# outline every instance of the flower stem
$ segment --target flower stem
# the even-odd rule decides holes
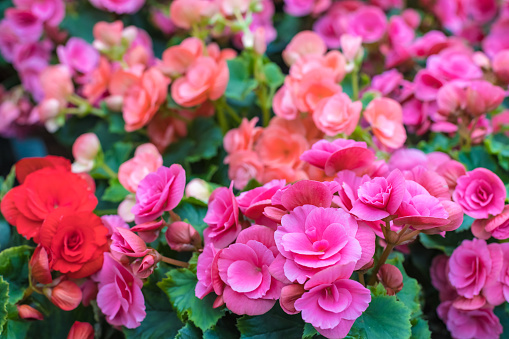
[[[100,168],[105,171],[108,176],[114,179],[118,177],[117,173],[112,170],[105,162],[102,162]]]
[[[186,262],[181,261],[170,258],[164,256],[163,255],[161,260],[166,263],[172,265],[185,268],[189,267],[189,264]]]
[[[390,244],[388,243],[382,254],[375,267],[368,283],[368,285],[373,285],[377,282],[378,278],[377,279],[377,274],[380,268],[385,262],[395,246],[395,244]]]
[[[357,66],[355,66],[351,74],[352,78],[352,97],[353,101],[355,101],[359,99],[359,83]]]

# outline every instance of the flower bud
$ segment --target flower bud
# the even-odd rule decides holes
[[[134,196],[132,195],[128,195],[119,205],[117,210],[117,214],[126,222],[130,222],[134,221],[135,216],[134,215],[131,211],[136,202]]]
[[[28,320],[43,320],[44,316],[39,311],[28,305],[17,305],[18,313],[18,314],[21,319]]]
[[[262,55],[266,52],[267,46],[266,41],[266,37],[265,28],[263,27],[259,27],[255,30],[254,35],[254,39],[253,46],[254,50],[258,55]]]
[[[190,181],[187,185],[185,191],[185,197],[192,197],[203,202],[207,203],[210,196],[212,192],[210,185],[205,181],[199,178],[195,178]]]
[[[74,309],[78,307],[81,302],[82,298],[82,292],[80,288],[72,281],[67,280],[60,282],[56,287],[52,288],[47,287],[43,289],[43,292],[53,304],[65,311],[69,311]]]
[[[121,262],[125,263],[129,262],[129,257],[142,257],[146,255],[148,251],[146,244],[140,237],[130,230],[119,227],[117,227],[114,231],[111,237],[112,242],[110,245],[110,250],[113,257]]]
[[[125,28],[124,28],[122,32],[122,39],[126,41],[128,45],[132,43],[135,39],[138,33],[137,28],[134,26],[129,26]]]
[[[297,284],[290,284],[292,285],[287,285],[282,288],[281,292],[280,303],[281,307],[286,313],[291,314],[296,314],[300,312],[294,308],[295,301],[303,295],[305,291],[303,285]]]
[[[122,111],[123,103],[123,96],[119,95],[110,95],[104,99],[104,101],[109,109],[113,111],[118,112]]]
[[[73,163],[72,170],[76,173],[85,172],[89,172],[94,167],[95,159],[101,148],[100,142],[96,134],[92,133],[85,133],[78,137],[75,141],[72,148],[72,152],[75,159],[75,163]]]
[[[169,225],[165,235],[168,243],[171,249],[179,252],[182,251],[193,251],[201,247],[201,238],[199,234],[193,227],[193,226],[185,222],[177,221]]]
[[[348,61],[354,61],[362,52],[362,38],[359,36],[353,36],[349,34],[342,34],[340,38],[340,43],[343,54]]]
[[[403,278],[402,274],[398,268],[393,265],[389,264],[383,264],[380,268],[377,274],[377,277],[382,284],[383,284],[387,291],[388,295],[394,295],[400,291],[403,287]]]
[[[494,56],[492,66],[493,66],[493,70],[498,79],[505,83],[509,83],[509,49],[504,50],[499,52]]]
[[[159,235],[161,229],[166,225],[163,219],[156,221],[152,221],[144,223],[137,225],[130,230],[134,232],[137,232],[139,237],[148,243],[155,241]]]
[[[98,291],[98,286],[96,282],[91,279],[87,279],[85,282],[80,285],[80,288],[82,292],[82,303],[85,307],[90,305],[90,301],[95,300],[96,300]]]
[[[91,324],[90,323],[75,321],[69,332],[67,339],[94,339],[94,330]]]
[[[38,283],[46,285],[51,283],[52,281],[51,271],[49,267],[49,258],[46,249],[39,244],[35,250],[30,261],[30,270],[32,278]]]
[[[135,276],[141,279],[148,278],[153,272],[157,264],[161,259],[161,255],[157,251],[153,251],[154,253],[148,255],[143,258],[136,259],[131,265],[132,270]]]

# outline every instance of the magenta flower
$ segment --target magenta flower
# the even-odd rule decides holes
[[[351,210],[354,202],[358,199],[358,188],[366,182],[371,180],[369,176],[367,175],[360,177],[355,174],[355,172],[347,170],[343,170],[338,173],[334,181],[338,183],[338,196],[333,196],[333,202],[342,208],[347,211]]]
[[[212,275],[212,264],[216,255],[218,251],[212,244],[209,244],[204,247],[202,254],[198,257],[197,268],[197,274],[198,282],[195,288],[195,293],[196,297],[202,299],[213,290]]]
[[[223,298],[228,309],[237,314],[260,315],[270,310],[280,296],[283,283],[274,278],[269,271],[269,267],[275,259],[276,250],[272,230],[264,226],[253,225],[240,233],[237,242],[219,252],[217,264],[219,276],[224,284]],[[243,232],[250,232],[244,237]]]
[[[153,221],[161,216],[165,211],[169,211],[175,208],[179,203],[183,196],[186,183],[185,172],[181,165],[175,164],[168,168],[163,166],[154,173],[148,174],[139,184],[136,194],[136,203],[132,210],[137,224]]]
[[[134,276],[132,272],[117,261],[113,259],[109,253],[104,253],[104,261],[102,269],[98,274],[99,286],[99,291],[97,295],[97,305],[106,316],[106,320],[111,324],[115,326],[124,326],[128,328],[134,328],[140,325],[146,315],[145,308],[144,297],[141,291],[143,285],[142,281]]]
[[[361,170],[370,166],[373,162],[375,158],[375,154],[371,150],[367,149],[366,143],[347,139],[337,139],[332,142],[321,140],[315,143],[310,150],[304,152],[301,156],[301,160],[305,161],[318,168],[324,169],[328,176],[332,176],[342,170]]]
[[[126,262],[130,261],[128,257],[133,257],[137,258],[145,256],[149,251],[144,241],[137,235],[130,230],[118,227],[114,231],[111,237],[112,241],[110,245],[111,255],[116,259],[122,262]]]
[[[239,208],[233,192],[232,185],[230,188],[220,187],[213,192],[209,199],[208,211],[203,221],[209,225],[204,231],[204,238],[205,244],[212,243],[217,248],[225,248],[234,241],[241,230],[241,226],[238,219],[239,217]]]
[[[356,281],[348,279],[353,271],[353,265],[342,266],[336,265],[313,276],[304,286],[307,291],[294,304],[296,310],[301,311],[303,320],[313,325],[319,333],[329,338],[343,338],[347,335],[356,319],[367,309],[371,300],[370,291]]]
[[[153,242],[157,239],[159,235],[161,230],[167,224],[161,219],[157,221],[152,221],[140,224],[137,225],[131,228],[131,232],[136,232],[140,238],[147,243]]]
[[[379,8],[374,6],[362,6],[353,13],[349,18],[348,33],[354,36],[361,36],[364,43],[372,43],[378,41],[384,36],[387,29],[387,18],[383,11]]]
[[[405,180],[400,170],[396,169],[389,174],[387,178],[381,177],[377,177],[361,185],[358,190],[358,200],[354,202],[350,213],[351,213],[363,220],[370,221],[380,220],[396,213],[405,195]]]
[[[473,240],[464,240],[460,246],[456,248],[449,260],[449,271],[448,276],[451,283],[457,290],[458,294],[467,298],[472,298],[480,294],[485,285],[493,280],[498,276],[502,263],[502,257],[501,250],[497,244],[493,244],[487,245],[485,241],[473,238]]]
[[[57,54],[61,63],[68,66],[73,71],[77,71],[85,74],[90,72],[96,68],[99,62],[99,52],[84,40],[80,38],[73,37],[68,40],[66,46],[57,46]]]
[[[465,214],[476,219],[484,219],[489,217],[489,215],[497,215],[503,211],[506,195],[506,189],[503,182],[496,174],[485,168],[476,168],[457,179],[457,185],[453,194],[453,198],[463,209]]]
[[[20,9],[29,10],[33,15],[37,16],[40,21],[44,22],[50,26],[58,26],[64,18],[65,14],[65,4],[63,0],[13,0],[16,7]]]
[[[110,238],[114,232],[117,227],[128,229],[130,228],[128,224],[118,215],[105,215],[100,217],[103,224],[108,230],[108,238]]]
[[[125,14],[123,13],[131,14],[136,12],[142,7],[146,0],[116,0],[118,1],[112,0],[90,0],[91,4],[95,7],[99,9],[108,11],[113,12],[119,14]]]
[[[473,223],[471,229],[473,234],[478,238],[487,240],[492,236],[497,239],[504,240],[509,238],[509,205],[505,205],[503,210],[500,214],[491,217],[487,219],[476,219]]]
[[[483,289],[482,294],[486,299],[489,304],[494,305],[499,305],[506,301],[509,301],[509,243],[503,243],[497,246],[500,248],[502,258],[498,258],[501,262],[501,268],[498,274],[495,275],[493,280],[489,281]]]
[[[454,300],[458,296],[455,288],[451,284],[448,278],[449,267],[448,266],[449,257],[445,255],[439,255],[434,257],[430,268],[430,275],[432,284],[439,292],[440,300],[443,301]]]
[[[248,191],[241,193],[236,199],[239,207],[242,213],[247,217],[251,219],[256,220],[262,217],[264,208],[271,205],[271,200],[273,196],[279,189],[283,188],[286,184],[286,180],[272,180],[264,185]]]

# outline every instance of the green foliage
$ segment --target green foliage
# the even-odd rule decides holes
[[[214,326],[217,322],[225,313],[224,308],[211,308],[215,299],[214,295],[210,294],[203,299],[200,299],[195,296],[195,288],[197,281],[196,275],[191,271],[187,269],[175,269],[167,272],[167,277],[157,284],[167,295],[180,318],[185,321],[187,319],[191,320],[197,327],[204,331]]]
[[[463,240],[468,239],[472,239],[473,237],[472,233],[468,229],[467,231],[457,232],[446,232],[445,238],[440,235],[428,235],[421,233],[419,236],[420,241],[426,248],[431,249],[437,249],[443,251],[446,255],[451,255],[455,248],[459,246]]]
[[[403,266],[404,258],[401,253],[394,252],[391,256],[392,258],[387,260],[386,263],[391,264],[397,267],[401,272],[403,276],[403,289],[395,295],[399,300],[405,304],[405,306],[411,310],[412,314],[417,314],[421,312],[420,300],[421,288],[417,280],[412,278],[407,275],[405,270]]]
[[[500,337],[501,338],[508,338],[509,336],[509,303],[505,303],[496,307],[495,306],[494,312],[496,316],[500,319],[500,322],[503,328],[503,332]]]
[[[200,204],[191,203],[186,201],[182,201],[173,211],[180,216],[182,220],[192,225],[200,234],[203,238],[203,230],[208,226],[203,220],[207,212],[207,207]]]
[[[94,39],[93,34],[93,27],[96,22],[101,21],[105,21],[109,22],[113,21],[113,14],[96,9],[86,2],[82,1],[74,2],[75,6],[69,6],[66,15],[60,25],[60,28],[69,32],[70,36],[82,38],[91,44]]]
[[[129,193],[120,183],[117,179],[112,179],[109,181],[109,185],[102,196],[101,199],[105,201],[115,202],[119,202],[124,200],[125,198]]]
[[[235,319],[234,317],[227,314],[226,316],[221,318],[216,325],[211,328],[203,333],[203,339],[237,339],[241,336],[237,329]]]
[[[4,250],[5,249],[9,246],[11,235],[11,226],[5,221],[0,219],[0,251]]]
[[[180,329],[175,337],[175,339],[194,339],[201,338],[202,336],[202,331],[195,326],[190,322],[187,322],[185,326]]]
[[[309,339],[316,338],[314,339],[324,338],[326,338],[319,334],[317,330],[310,324],[305,322],[304,329],[302,336],[302,339]]]
[[[20,300],[23,296],[25,291],[29,286],[28,277],[28,263],[33,250],[32,247],[26,246],[20,246],[16,247],[12,247],[0,252],[0,275],[9,285],[9,302],[14,304]]]
[[[175,338],[179,330],[182,326],[182,323],[174,312],[162,311],[147,311],[146,317],[139,327],[132,329],[123,328],[123,332],[126,338],[127,339],[146,339],[169,338]]]
[[[304,327],[304,323],[300,315],[288,315],[276,304],[270,311],[262,315],[256,316],[243,316],[237,320],[237,326],[239,331],[240,331],[242,339],[267,339],[290,338],[299,338],[303,333]]]
[[[236,100],[240,101],[244,101],[248,95],[254,91],[257,87],[258,83],[255,79],[251,78],[251,66],[247,60],[243,57],[244,54],[232,60],[227,60],[230,76],[228,84],[224,95],[227,98]]]
[[[263,68],[263,73],[264,71],[265,78],[270,89],[274,91],[282,85],[285,79],[285,77],[282,72],[280,68],[277,64],[270,62],[266,64],[265,64]]]
[[[7,320],[8,314],[7,307],[9,300],[9,284],[5,281],[3,279],[1,275],[0,277],[0,335],[2,332],[2,330]]]
[[[411,339],[430,339],[431,337],[431,331],[429,330],[429,326],[427,321],[422,318],[415,318],[411,320],[412,328],[412,332]]]
[[[504,170],[509,171],[509,138],[504,134],[498,134],[494,135],[489,135],[484,141],[484,145],[486,146],[486,150],[491,154],[497,157],[498,161],[498,165],[504,169]]]
[[[1,181],[0,188],[0,201],[11,188],[13,187],[16,176],[15,171],[15,166],[12,166],[12,167],[9,173],[6,178],[0,177],[0,183]]]
[[[496,173],[498,167],[492,156],[485,150],[483,146],[475,146],[469,151],[464,151],[460,152],[459,156],[459,160],[465,165],[468,171],[472,170],[479,167],[483,167],[488,169]]]
[[[454,231],[457,232],[461,232],[465,231],[470,230],[471,227],[473,222],[475,219],[469,216],[465,215],[462,223],[459,228]]]

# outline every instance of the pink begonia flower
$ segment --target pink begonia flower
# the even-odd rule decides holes
[[[443,254],[437,256],[433,258],[430,269],[430,274],[432,285],[438,290],[440,299],[442,301],[455,300],[457,296],[456,290],[451,284],[448,277],[449,268],[448,265],[449,257]]]
[[[66,46],[57,46],[57,54],[61,63],[68,66],[73,71],[77,71],[81,73],[88,73],[97,67],[99,60],[99,52],[84,40],[80,38],[73,37],[68,40]]]
[[[326,10],[331,4],[331,0],[285,0],[284,3],[285,3],[284,10],[287,13],[293,16],[298,16],[296,17],[305,16],[311,14],[316,15]]]
[[[451,200],[451,196],[449,192],[448,185],[445,179],[435,172],[421,165],[416,166],[410,170],[404,171],[405,179],[414,181],[426,189],[427,192],[436,198],[440,200]]]
[[[457,184],[457,179],[462,176],[466,174],[466,170],[465,166],[461,163],[455,160],[450,160],[445,162],[436,168],[436,173],[444,178],[450,190],[451,196]]]
[[[398,9],[402,9],[403,7],[403,1],[401,0],[370,0],[369,2],[373,5],[374,5],[383,9],[383,10]]]
[[[334,136],[340,133],[343,133],[348,136],[348,135],[352,134],[359,120],[362,107],[362,103],[359,101],[352,102],[346,93],[338,93],[319,102],[314,111],[313,118],[317,128],[329,136]]]
[[[301,297],[305,291],[304,286],[300,284],[289,284],[291,285],[286,285],[281,289],[280,305],[284,312],[288,314],[296,314],[300,312],[295,309],[295,301]]]
[[[509,243],[503,243],[498,245],[501,250],[503,258],[501,268],[499,274],[495,275],[494,279],[486,284],[482,291],[483,296],[484,296],[489,304],[496,306],[501,304],[506,301],[509,301]]]
[[[175,221],[169,225],[165,235],[167,242],[171,249],[179,252],[182,251],[194,251],[201,247],[201,238],[199,233],[195,230],[193,226],[188,223],[181,221]]]
[[[161,220],[152,221],[139,224],[131,228],[131,231],[138,233],[138,236],[142,239],[147,243],[153,242],[157,239],[159,235],[161,230],[166,224],[163,219],[159,219]]]
[[[115,326],[124,326],[127,328],[137,328],[146,317],[144,296],[141,291],[143,284],[141,280],[133,275],[130,269],[125,267],[117,261],[108,253],[104,253],[104,261],[102,269],[98,274],[99,286],[98,284],[99,291],[97,295],[97,305],[106,316],[107,322]]]
[[[489,33],[487,37],[483,40],[482,45],[483,50],[488,56],[493,57],[499,52],[503,50],[509,49],[509,42],[506,38],[509,31],[509,20],[507,16],[501,15],[497,21],[491,25]]]
[[[292,90],[288,86],[284,85],[278,89],[278,90],[275,94],[273,100],[273,109],[275,114],[280,117],[286,119],[291,120],[297,118],[299,114],[299,112],[295,104],[295,101],[293,97]]]
[[[94,166],[96,157],[101,148],[100,142],[96,134],[92,133],[86,133],[79,136],[75,141],[72,147],[72,151],[75,161],[72,166],[72,170],[76,173],[81,172],[89,172]]]
[[[457,111],[465,109],[467,105],[467,98],[465,89],[457,83],[451,82],[441,87],[438,91],[436,99],[438,105],[439,113],[447,117],[450,114],[455,114]]]
[[[496,174],[485,168],[476,168],[457,179],[457,185],[453,194],[454,201],[461,205],[465,213],[472,218],[481,219],[487,218],[491,215],[497,215],[503,211],[506,195],[506,189],[504,183]]]
[[[234,241],[241,230],[241,225],[239,222],[239,210],[237,202],[233,193],[233,188],[231,184],[230,188],[222,187],[215,189],[209,199],[208,209],[204,221],[209,226],[204,231],[204,240],[205,244],[213,243],[216,248],[225,248]]]
[[[487,240],[491,237],[501,240],[509,239],[509,205],[505,205],[501,213],[497,215],[489,217],[488,219],[476,219],[473,223],[471,229],[473,234],[478,238]]]
[[[179,28],[190,29],[195,24],[197,24],[206,18],[211,18],[219,10],[216,3],[204,0],[178,0],[172,2],[170,6],[170,17],[173,23]]]
[[[136,193],[139,184],[142,179],[144,179],[147,174],[154,172],[160,167],[162,166],[163,162],[162,156],[154,145],[149,143],[145,143],[137,147],[133,158],[120,165],[118,176],[120,182],[130,193]]]
[[[246,14],[244,13],[248,11],[250,4],[250,0],[218,0],[217,2],[219,6],[219,8],[221,12],[225,17],[232,16],[237,12],[241,14]]]
[[[347,33],[341,35],[340,40],[341,49],[346,59],[351,62],[355,61],[356,58],[362,56],[363,51],[362,44],[362,38],[358,36],[353,36]]]
[[[150,254],[142,258],[138,258],[131,263],[130,266],[135,276],[141,279],[145,279],[149,277],[153,272],[156,267],[157,263],[161,260],[161,256],[157,251],[155,256]]]
[[[93,46],[100,51],[109,49],[113,47],[121,44],[122,38],[122,34],[124,27],[122,21],[118,20],[110,23],[102,21],[96,23],[93,28],[93,33],[94,39]]]
[[[352,272],[352,265],[343,266],[337,265],[314,275],[304,286],[307,291],[294,303],[296,311],[301,311],[302,317],[304,321],[313,325],[319,333],[329,338],[342,338],[346,337],[356,319],[367,309],[371,300],[371,295],[369,290],[356,281],[348,279]]]
[[[74,93],[74,86],[72,82],[71,77],[69,70],[64,66],[62,65],[48,66],[40,75],[40,82],[44,92],[44,99],[55,99],[59,102],[60,109],[65,108],[67,104],[68,98],[70,96]]]
[[[307,279],[325,268],[338,264],[344,265],[352,262],[354,267],[361,258],[363,248],[360,240],[356,238],[359,227],[354,218],[347,213],[340,209],[325,208],[309,205],[305,205],[296,208],[287,215],[283,216],[281,223],[274,235],[278,249],[285,259],[284,266],[284,274],[289,281],[296,281],[303,284]]]
[[[449,260],[449,271],[448,276],[451,283],[457,290],[458,294],[467,298],[472,298],[480,294],[483,288],[498,276],[502,266],[503,257],[499,244],[486,244],[485,240],[475,239],[471,240],[464,240],[460,246],[455,249]]]
[[[234,187],[237,189],[243,189],[248,184],[250,180],[254,179],[259,182],[263,181],[264,165],[256,152],[250,150],[246,151],[238,151],[229,155],[224,159],[224,163],[228,165],[228,176],[233,182]]]
[[[39,18],[39,20],[46,23],[50,26],[58,26],[64,18],[65,14],[65,5],[64,1],[60,0],[45,0],[41,1],[31,0],[14,0],[13,2],[17,8],[25,10],[29,10],[33,14]]]
[[[229,246],[218,253],[217,265],[219,276],[224,284],[223,298],[228,309],[237,314],[258,315],[265,313],[273,307],[276,301],[280,296],[283,283],[272,277],[269,271],[269,267],[274,260],[277,250],[274,243],[273,230],[263,226],[254,225],[240,233],[236,243]]]
[[[282,53],[285,63],[290,66],[298,60],[303,57],[308,55],[312,55],[321,56],[325,54],[327,50],[327,48],[324,42],[319,35],[311,31],[302,31],[295,35]]]
[[[110,247],[111,253],[113,257],[121,262],[127,263],[129,261],[129,257],[139,258],[145,256],[149,251],[144,241],[137,235],[130,230],[119,227],[114,230],[114,231],[111,237],[112,243],[111,241]]]
[[[350,212],[363,220],[370,221],[379,220],[395,214],[404,198],[406,185],[403,174],[397,168],[389,174],[387,178],[381,177],[377,177],[362,184],[358,190],[358,200],[354,202]]]
[[[213,244],[209,244],[204,246],[203,252],[199,255],[197,265],[197,277],[198,281],[195,289],[195,293],[196,297],[202,299],[209,293],[213,291],[212,276],[212,264],[216,255],[218,251]]]
[[[184,107],[191,107],[202,103],[209,99],[213,101],[219,99],[223,94],[229,81],[229,71],[225,61],[217,62],[210,57],[199,57],[190,65],[185,76],[179,78],[172,84],[171,91],[172,96],[177,103]]]
[[[446,323],[448,329],[454,338],[474,339],[478,338],[495,339],[499,338],[503,331],[503,328],[498,317],[494,314],[493,309],[488,307],[467,311],[458,309],[453,306],[451,301],[447,301],[440,304],[437,309],[438,316]]]
[[[380,8],[373,6],[363,6],[354,12],[349,18],[348,33],[355,36],[360,36],[363,40],[364,43],[373,43],[378,41],[385,35],[387,28],[387,18],[384,12]]]
[[[419,149],[411,148],[401,148],[392,153],[391,157],[388,163],[390,171],[397,168],[402,171],[411,170],[415,167],[420,165],[425,167],[427,163],[427,158],[425,153]]]
[[[473,56],[473,51],[465,47],[451,47],[443,50],[438,54],[432,55],[427,59],[426,68],[429,72],[443,81],[458,80],[474,80],[482,78],[483,74],[482,69],[474,63]]]
[[[146,0],[90,0],[91,4],[98,9],[105,10],[119,14],[132,14],[137,12],[144,4]]]
[[[251,219],[256,220],[263,216],[263,212],[266,207],[271,205],[271,200],[275,193],[280,189],[286,186],[286,180],[273,180],[260,187],[255,188],[251,190],[243,192],[236,198],[236,200],[241,211],[245,216]]]
[[[368,148],[365,142],[358,142],[353,140],[343,139],[336,139],[331,142],[325,140],[321,140],[312,145],[311,149],[304,152],[301,156],[301,160],[305,161],[318,168],[324,169],[327,175],[331,176],[342,170],[361,170],[371,165],[375,158],[375,154]]]
[[[505,92],[500,86],[496,86],[485,80],[478,81],[472,81],[468,86],[466,90],[466,111],[475,116],[480,116],[496,109],[501,104],[505,97]]]
[[[444,85],[444,81],[436,76],[426,69],[421,69],[416,75],[414,79],[415,89],[415,94],[417,98],[423,101],[428,101],[435,100],[438,94],[438,90]]]
[[[387,30],[389,42],[394,46],[409,46],[415,37],[415,32],[413,28],[409,26],[405,20],[401,16],[395,15],[390,18]]]
[[[338,184],[337,189],[337,197],[335,194],[333,197],[333,202],[346,211],[350,211],[353,207],[353,203],[358,199],[358,188],[364,183],[372,179],[367,175],[359,176],[354,172],[349,170],[343,170],[338,173],[334,180]]]
[[[32,42],[36,42],[41,37],[43,30],[43,22],[33,13],[29,9],[9,8],[5,10],[5,20],[9,23],[9,27],[12,31],[15,34],[22,39],[22,41],[27,43]]]
[[[172,34],[176,31],[176,27],[172,20],[170,19],[169,14],[170,13],[164,13],[161,9],[154,7],[155,8],[151,8],[150,17],[151,21],[154,25],[155,26],[167,36],[171,35]]]
[[[252,150],[255,143],[264,129],[260,127],[256,127],[258,120],[257,116],[249,121],[245,118],[243,118],[241,123],[238,128],[232,129],[227,132],[224,137],[223,145],[227,153],[234,153],[239,151]]]
[[[116,229],[117,228],[130,229],[129,225],[127,224],[123,218],[118,215],[104,215],[100,217],[103,224],[108,230],[108,238],[111,238],[112,235]]]
[[[373,76],[370,89],[380,92],[383,96],[387,96],[391,93],[395,91],[403,80],[403,75],[395,69],[391,69],[382,73],[378,75]]]
[[[139,184],[136,194],[136,203],[132,210],[135,216],[135,220],[137,224],[153,221],[161,216],[165,211],[169,211],[175,208],[179,203],[183,196],[184,192],[186,179],[185,171],[180,164],[172,164],[169,168],[162,166],[155,172],[147,175]]]
[[[507,84],[508,82],[509,84],[509,49],[507,49],[499,52],[493,57],[492,64],[493,70],[498,79],[502,81]]]
[[[401,105],[395,100],[388,98],[376,98],[368,104],[364,113],[364,117],[371,126],[376,137],[384,146],[396,149],[401,147],[405,142],[407,137],[405,129],[403,125],[403,114]]]
[[[93,326],[89,323],[87,322],[83,322],[75,321],[72,326],[68,334],[67,339],[93,339],[94,337],[94,330]]]
[[[183,40],[179,45],[171,46],[163,52],[162,61],[158,66],[162,73],[171,78],[175,78],[184,74],[185,74],[190,65],[199,57],[203,55],[203,42],[197,38],[191,37]]]

